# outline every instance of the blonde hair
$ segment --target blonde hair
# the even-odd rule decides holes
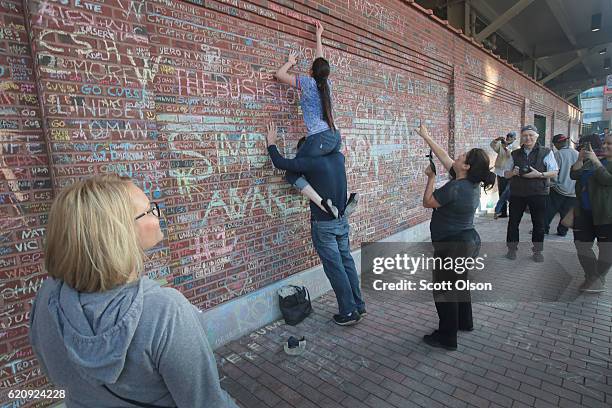
[[[61,280],[76,290],[82,292],[101,292],[126,283],[133,271],[142,272],[144,252],[139,243],[134,220],[134,209],[129,191],[130,179],[110,174],[108,175],[97,175],[87,179],[78,181],[61,191],[54,201],[50,211],[45,246],[45,266],[50,276]]]

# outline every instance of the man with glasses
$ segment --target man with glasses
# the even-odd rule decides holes
[[[519,237],[519,225],[525,210],[529,206],[533,228],[532,233],[533,252],[532,259],[536,262],[543,262],[543,246],[546,211],[546,198],[549,194],[550,186],[550,179],[556,177],[558,173],[558,164],[551,149],[541,146],[536,142],[539,136],[537,127],[528,124],[521,129],[521,148],[512,152],[511,157],[507,160],[504,174],[506,178],[510,180],[509,219],[507,230],[507,243],[508,251],[505,257],[512,260],[516,259]]]

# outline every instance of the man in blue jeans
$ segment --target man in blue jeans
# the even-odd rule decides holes
[[[348,217],[344,214],[346,203],[347,186],[344,156],[339,152],[333,152],[327,155],[316,157],[297,157],[293,159],[286,159],[278,151],[276,144],[276,127],[272,122],[268,127],[267,141],[269,154],[275,167],[284,170],[302,174],[316,191],[323,197],[328,197],[338,209],[339,214],[337,218],[320,209],[316,204],[310,201],[311,216],[311,231],[313,244],[321,260],[326,275],[335,293],[339,307],[339,313],[333,316],[334,322],[339,325],[347,326],[358,323],[366,313],[365,304],[362,298],[358,274],[350,250]],[[298,150],[304,141],[303,137],[298,144]]]

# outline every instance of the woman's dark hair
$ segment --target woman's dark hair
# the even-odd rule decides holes
[[[312,75],[316,82],[319,93],[325,119],[332,131],[336,129],[333,120],[331,95],[329,85],[327,81],[330,73],[330,66],[327,60],[321,57],[314,59],[312,66]]]
[[[472,148],[466,155],[465,161],[470,167],[468,171],[467,178],[470,181],[474,183],[481,183],[485,191],[489,190],[494,186],[496,179],[496,174],[490,171],[490,161],[488,156],[483,149],[477,148]]]

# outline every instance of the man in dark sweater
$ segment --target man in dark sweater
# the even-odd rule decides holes
[[[313,244],[320,258],[325,272],[335,293],[339,307],[339,313],[332,317],[337,325],[351,325],[359,322],[366,312],[360,289],[359,279],[350,250],[348,218],[344,213],[346,204],[347,186],[345,164],[345,159],[342,153],[336,152],[323,156],[286,159],[279,152],[276,146],[276,127],[272,122],[268,127],[267,141],[269,154],[275,167],[279,169],[289,171],[303,175],[314,189],[323,197],[329,198],[337,208],[339,212],[338,219],[322,210],[310,200],[311,218],[311,231]]]

